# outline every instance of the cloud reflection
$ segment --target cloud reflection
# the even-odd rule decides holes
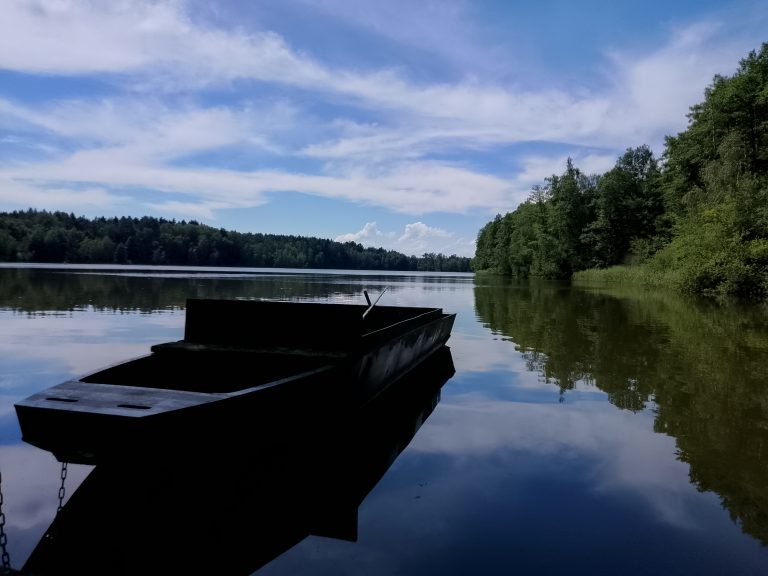
[[[0,362],[0,395],[10,390],[26,392],[30,389],[29,373],[51,372],[78,375],[129,358],[148,353],[150,344],[182,337],[184,318],[182,314],[165,313],[148,315],[103,313],[88,309],[48,315],[43,313],[31,315],[1,311],[0,348],[5,356]],[[23,363],[26,369],[9,369],[12,365],[16,368]]]
[[[597,493],[614,494],[631,491],[634,499],[645,500],[660,520],[682,527],[696,525],[695,519],[690,517],[690,502],[686,506],[685,499],[700,497],[688,479],[688,465],[674,459],[675,439],[652,431],[653,414],[619,411],[603,402],[581,402],[564,409],[562,405],[507,402],[466,395],[454,402],[446,400],[411,446],[414,452],[460,458],[512,461],[521,453],[563,460],[573,459],[592,463],[589,489]]]
[[[0,446],[0,471],[2,475],[3,511],[6,517],[5,531],[8,539],[8,551],[13,566],[17,567],[22,565],[55,516],[59,503],[58,495],[61,484],[61,464],[49,453],[24,444]],[[65,485],[64,504],[68,500],[93,467],[68,464]]]

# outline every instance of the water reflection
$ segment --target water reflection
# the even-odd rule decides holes
[[[139,270],[131,276],[71,273],[63,299],[47,282],[59,283],[66,270],[39,271],[11,291],[0,265],[0,449],[9,549],[15,567],[24,564],[55,516],[59,464],[52,455],[21,443],[12,402],[73,376],[145,353],[152,344],[182,338],[187,296],[287,298],[363,302],[362,289],[374,295],[388,286],[384,301],[391,305],[438,306],[459,314],[449,343],[456,373],[440,391],[440,405],[358,507],[358,542],[316,537],[305,538],[257,571],[259,575],[418,574],[714,574],[763,574],[768,561],[768,549],[759,539],[743,534],[727,510],[754,535],[766,523],[746,518],[765,509],[765,460],[758,420],[765,415],[761,379],[767,365],[765,318],[757,309],[720,311],[667,299],[578,293],[559,286],[519,286],[457,278],[304,272],[256,276],[189,272],[164,274],[158,283]],[[267,485],[249,465],[270,471],[254,452],[276,439],[270,433],[249,443],[236,459],[230,451],[170,458],[174,466],[125,468],[137,482],[134,493],[102,495],[114,517],[104,512],[104,530],[114,530],[124,541],[110,551],[146,558],[167,537],[166,564],[187,553],[210,565],[234,549],[259,543],[257,499],[243,484]],[[340,506],[316,532],[346,534]],[[300,471],[287,483],[307,491],[323,469],[310,476]],[[66,495],[74,494],[85,472],[70,465]],[[151,524],[174,528],[173,512],[186,522],[176,537]],[[246,530],[222,524],[227,519],[245,518]],[[169,507],[148,505],[164,497],[171,499]],[[50,293],[53,304],[34,293]],[[231,549],[218,541],[234,538]],[[285,471],[298,469],[288,460]],[[145,565],[137,573],[153,572]]]
[[[139,461],[111,463],[97,466],[63,507],[21,570],[27,574],[122,574],[161,573],[250,574],[311,534],[351,540],[357,539],[357,509],[438,404],[441,386],[455,373],[450,350],[445,347],[361,411],[347,416],[301,423],[290,421],[290,414],[274,416],[278,432],[249,438],[217,439],[209,448],[180,446],[175,454],[147,454]]]
[[[553,284],[517,284],[504,280],[482,281],[474,287],[477,316],[492,330],[511,340],[526,360],[528,366],[566,395],[577,386],[592,386],[606,393],[614,406],[635,412],[648,408],[654,413],[654,430],[675,438],[678,458],[690,465],[690,480],[699,490],[717,492],[723,505],[744,531],[768,544],[768,390],[765,371],[768,364],[768,323],[762,311],[751,310],[750,315],[735,306],[726,307],[645,293],[601,293],[573,290]]]
[[[152,271],[93,272],[64,266],[52,267],[41,268],[0,268],[0,308],[34,314],[63,312],[92,308],[98,310],[155,312],[159,310],[183,309],[187,298],[240,298],[294,300],[322,300],[331,298],[336,301],[353,300],[357,303],[363,303],[362,290],[366,289],[373,294],[388,288],[387,302],[397,304],[397,294],[403,290],[418,285],[421,290],[454,290],[471,283],[471,275],[416,276],[353,273],[341,274],[322,274],[306,271],[291,273],[285,272],[217,273],[187,268],[183,271],[169,272],[165,269]]]

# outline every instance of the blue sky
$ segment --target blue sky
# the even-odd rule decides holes
[[[740,59],[768,39],[768,4],[764,1],[696,1],[440,0],[251,0],[190,1],[2,0],[0,7],[0,210],[33,208],[69,211],[85,216],[144,215],[196,220],[227,229],[351,240],[413,254],[429,251],[472,256],[477,231],[496,214],[513,210],[544,177],[561,172],[569,155],[585,173],[607,171],[626,147],[648,144],[660,155],[665,135],[685,130],[688,107],[700,101],[714,74],[733,74]]]

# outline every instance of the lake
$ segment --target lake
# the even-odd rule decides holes
[[[44,266],[34,268],[0,265],[0,550],[4,564],[20,570],[44,540],[68,540],[99,555],[89,538],[108,548],[116,568],[140,565],[153,574],[153,558],[160,554],[163,566],[215,566],[218,574],[300,575],[337,574],[590,574],[767,574],[768,564],[768,316],[764,307],[713,304],[652,292],[599,292],[550,283],[518,283],[500,278],[450,274],[283,270]],[[364,303],[363,289],[375,298],[386,288],[381,305],[434,306],[458,314],[449,344],[451,369],[446,379],[420,374],[419,380],[437,380],[422,399],[404,393],[377,417],[355,424],[352,444],[343,439],[308,451],[301,440],[268,459],[263,456],[276,439],[259,435],[214,454],[200,454],[185,461],[133,462],[118,471],[58,462],[51,454],[21,442],[14,402],[66,379],[147,353],[151,345],[183,338],[186,297],[243,298]],[[111,527],[67,534],[47,532],[59,513],[88,514]],[[323,511],[325,523],[307,519],[307,507]],[[310,442],[320,430],[302,430],[300,421],[294,427]],[[171,534],[189,534],[188,539],[171,544]],[[88,557],[69,558],[88,567]]]

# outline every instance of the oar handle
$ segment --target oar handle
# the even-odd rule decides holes
[[[368,290],[364,290],[364,295],[369,306],[365,311],[362,316],[364,320],[368,314],[373,308],[386,291],[387,289],[386,286],[376,300],[372,304],[367,291]]]

